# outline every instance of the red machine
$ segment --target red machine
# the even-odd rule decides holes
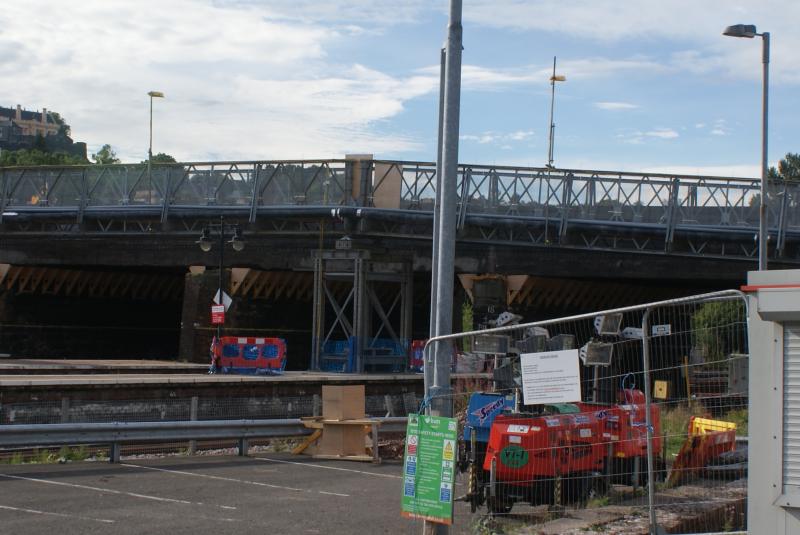
[[[646,467],[647,445],[646,408],[644,395],[640,390],[632,389],[618,390],[617,403],[611,407],[588,403],[578,403],[582,412],[593,412],[602,423],[601,431],[603,442],[612,444],[611,457],[613,481],[623,483],[631,482],[627,475],[638,477],[637,484],[643,484],[642,475]],[[658,456],[662,450],[662,442],[660,416],[660,408],[656,405],[651,405],[651,423],[654,431],[652,440],[654,456]]]
[[[285,340],[278,338],[232,337],[223,337],[218,340],[215,336],[211,346],[211,365],[209,373],[224,373],[270,375],[281,374],[285,370],[287,349]]]
[[[607,469],[613,480],[632,473],[645,472],[647,449],[647,429],[645,423],[644,395],[638,390],[626,389],[619,392],[619,404],[609,405],[582,403],[545,406],[542,414],[532,415],[518,414],[497,416],[492,425],[483,466],[486,476],[480,479],[486,483],[486,499],[490,511],[504,513],[510,511],[515,501],[524,501],[535,505],[584,501],[592,495],[605,493]],[[653,450],[656,457],[661,451],[659,407],[651,406],[651,423],[654,429]]]

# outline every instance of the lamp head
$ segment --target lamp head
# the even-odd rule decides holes
[[[234,251],[239,252],[243,250],[245,246],[245,243],[242,238],[241,231],[238,227],[235,227],[233,236],[229,242],[234,250]]]
[[[209,228],[204,228],[202,232],[201,237],[194,243],[197,243],[203,252],[209,252],[212,247],[212,242],[209,236]]]
[[[148,94],[151,98],[165,98],[165,96],[163,92],[157,91],[149,91]]]
[[[723,35],[728,36],[737,37],[754,38],[757,34],[756,26],[754,25],[737,24],[737,25],[728,26],[723,32]]]

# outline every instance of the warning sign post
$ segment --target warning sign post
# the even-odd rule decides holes
[[[452,524],[452,510],[455,467],[457,451],[457,419],[411,414],[408,418],[403,474],[403,488],[401,510],[403,516],[447,524]]]
[[[214,325],[219,325],[224,324],[225,309],[225,305],[211,305],[211,323]]]

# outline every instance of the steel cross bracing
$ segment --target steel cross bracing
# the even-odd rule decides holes
[[[10,167],[0,169],[0,233],[120,233],[185,232],[187,236],[199,229],[203,221],[222,215],[249,226],[248,231],[285,235],[315,231],[322,220],[338,222],[346,228],[328,224],[330,230],[389,238],[430,239],[437,170],[434,163],[372,160],[304,160],[158,164],[149,177],[146,165]],[[457,224],[460,240],[513,245],[547,245],[756,259],[758,252],[755,236],[758,228],[759,179],[499,166],[461,165],[459,169]],[[776,180],[768,185],[769,257],[800,262],[800,184]]]

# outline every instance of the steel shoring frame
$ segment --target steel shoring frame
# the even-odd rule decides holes
[[[402,296],[402,295],[399,291],[389,308],[388,312],[384,310],[380,301],[374,291],[374,289],[368,286],[367,291],[373,309],[378,315],[381,321],[381,325],[374,336],[370,336],[371,340],[370,347],[374,347],[374,342],[380,335],[384,328],[388,331],[393,340],[397,343],[400,344],[399,338],[392,326],[389,318],[396,306]]]
[[[335,312],[336,316],[332,325],[322,342],[323,346],[328,341],[338,325],[341,325],[343,331],[346,336],[354,336],[354,329],[353,325],[348,319],[344,313],[353,298],[355,293],[355,288],[351,289],[346,298],[343,305],[340,306],[334,295],[330,291],[323,278],[322,285],[325,295]]]

